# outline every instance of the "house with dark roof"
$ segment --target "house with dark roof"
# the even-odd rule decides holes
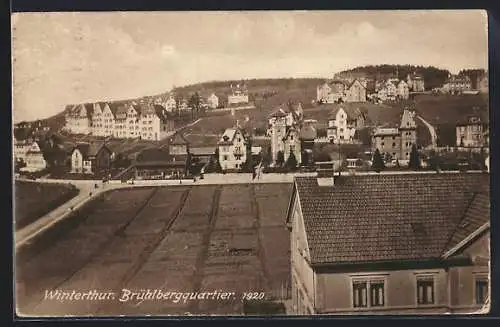
[[[21,171],[32,172],[40,171],[46,169],[48,165],[44,151],[45,144],[41,141],[33,141],[30,146],[24,157],[25,159],[26,166],[20,169]]]
[[[76,144],[71,153],[71,173],[96,174],[107,174],[111,165],[111,157],[112,151],[102,142],[94,143],[80,143]]]
[[[168,145],[153,148],[145,149],[138,153],[132,165],[136,179],[154,179],[177,178],[183,177],[188,175],[188,166],[190,162],[189,144],[181,134],[177,133],[168,140]]]
[[[94,108],[92,104],[80,104],[73,106],[69,107],[65,113],[65,120],[66,120],[64,129],[69,132],[73,134],[90,134],[92,131],[92,117]]]
[[[247,144],[246,140],[247,136],[245,132],[238,126],[226,129],[220,139],[217,145],[219,152],[219,163],[223,170],[228,170],[241,169],[247,158]]]
[[[328,120],[327,136],[332,143],[352,143],[354,140],[355,131],[364,127],[365,126],[366,116],[365,111],[357,107],[345,106],[338,107],[335,107],[330,114]]]
[[[139,137],[144,140],[149,140],[158,141],[163,139],[167,137],[174,129],[174,122],[168,111],[162,105],[158,104],[147,104],[138,106],[139,116],[139,125],[140,133]]]
[[[473,114],[468,116],[464,119],[460,121],[456,124],[456,147],[488,147],[489,143],[489,118],[487,114],[483,112],[481,113]],[[474,110],[477,112],[479,110]]]
[[[333,177],[333,171],[324,170],[316,177],[296,177],[286,217],[286,223],[291,233],[292,314],[426,314],[474,312],[489,302],[489,266],[490,212],[489,173],[434,173],[343,175]]]
[[[335,79],[318,86],[317,87],[317,102],[324,103],[356,102],[366,102],[367,91],[366,90],[366,82],[358,79],[348,80]]]
[[[379,151],[388,161],[393,160],[397,160],[401,163],[405,164],[409,162],[412,147],[417,144],[417,127],[415,119],[416,113],[414,109],[405,108],[402,113],[399,126],[395,127],[378,127],[373,130],[372,135],[372,152],[375,152],[377,148]]]

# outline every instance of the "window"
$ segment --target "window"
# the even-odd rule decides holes
[[[396,145],[396,143],[394,141],[392,144],[392,147],[395,147]]]
[[[353,306],[354,308],[367,307],[367,282],[363,282],[355,281],[357,282],[353,282]]]
[[[385,299],[384,280],[360,280],[356,281],[353,281],[353,308],[380,307],[385,305]],[[367,293],[369,289],[370,293]]]
[[[383,141],[381,144],[382,148],[385,144]]]
[[[426,278],[421,278],[417,279],[417,303],[420,304],[434,304],[434,281],[433,277],[424,277]]]
[[[370,284],[371,304],[371,306],[384,306],[384,282],[382,281],[371,281]]]
[[[486,279],[477,279],[475,282],[475,294],[476,304],[484,304],[489,295],[488,282]]]
[[[228,160],[228,156],[226,155],[224,155],[223,158],[224,161],[227,161]]]

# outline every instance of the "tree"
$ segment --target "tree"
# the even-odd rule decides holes
[[[291,170],[293,170],[297,168],[297,165],[298,163],[294,153],[290,149],[290,153],[285,165],[285,166]]]
[[[375,172],[380,173],[384,168],[385,170],[385,164],[381,155],[379,149],[376,149],[374,154],[373,157],[372,168]]]
[[[409,168],[415,170],[419,170],[421,167],[419,155],[417,148],[415,144],[413,144],[410,155],[409,166]]]
[[[282,166],[284,162],[284,155],[283,151],[278,151],[277,154],[276,165],[278,166]]]
[[[267,151],[263,154],[262,161],[262,162],[264,166],[268,166],[270,165],[272,161],[271,146],[268,146]]]
[[[319,128],[318,130],[317,128],[317,136],[318,138],[322,138],[327,137],[327,130],[323,128]]]
[[[327,162],[331,161],[331,157],[329,153],[325,151],[323,151],[316,153],[314,156],[314,161],[317,162]]]
[[[432,151],[429,155],[429,159],[428,164],[429,162],[429,168],[432,170],[439,171],[440,169],[440,165],[439,158],[436,152],[434,151]]]

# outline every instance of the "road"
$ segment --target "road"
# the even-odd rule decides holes
[[[117,184],[102,185],[102,182],[98,183],[100,188],[95,189],[96,181],[72,181],[48,180],[41,179],[36,182],[53,183],[73,183],[79,190],[79,194],[54,210],[43,216],[32,223],[15,232],[15,241],[16,249],[30,241],[32,238],[46,230],[61,220],[65,218],[70,214],[71,210],[70,208],[77,209],[82,206],[88,201],[105,191],[106,191],[124,186]]]

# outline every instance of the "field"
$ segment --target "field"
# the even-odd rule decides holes
[[[77,195],[79,191],[75,187],[68,184],[43,184],[32,182],[16,181],[14,191],[15,192],[14,203],[15,221],[16,229],[19,229],[29,224],[48,213]]]
[[[289,236],[284,224],[285,216],[292,184],[242,184],[240,185],[143,188],[114,191],[107,193],[70,218],[70,222],[54,228],[59,230],[37,240],[31,245],[17,253],[16,280],[18,287],[18,309],[21,314],[45,315],[50,314],[89,315],[143,315],[182,314],[186,312],[202,314],[242,314],[241,295],[245,292],[263,292],[268,300],[286,298],[289,294]],[[135,291],[160,290],[164,292],[234,292],[234,296],[224,300],[178,300],[173,299],[120,301],[124,289]],[[113,293],[116,298],[104,300],[61,301],[45,299],[45,289],[83,292],[95,290]]]

